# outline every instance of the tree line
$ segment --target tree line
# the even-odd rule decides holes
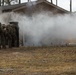
[[[10,5],[11,5],[11,3],[12,1],[16,2],[20,4],[21,2],[21,0],[4,0],[0,0],[0,6],[3,5],[7,4]],[[53,3],[53,0],[51,0],[51,3]],[[29,2],[32,0],[27,0]],[[56,0],[56,1],[57,1],[58,0]]]
[[[5,5],[6,4],[11,5],[11,1],[12,3],[13,1],[19,3],[20,5],[21,1],[22,0],[0,0],[0,7],[1,5]]]

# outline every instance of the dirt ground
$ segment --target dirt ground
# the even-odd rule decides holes
[[[19,48],[15,48],[3,50],[4,49],[0,50],[0,75],[76,75],[76,47],[21,47]]]

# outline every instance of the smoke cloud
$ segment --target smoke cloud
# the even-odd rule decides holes
[[[49,45],[55,45],[64,44],[68,42],[68,41],[70,42],[69,40],[75,40],[71,42],[76,42],[75,41],[76,37],[76,15],[75,13],[70,15],[71,14],[66,15],[68,14],[62,15],[54,15],[50,16],[49,17],[48,12],[44,13],[41,13],[30,16],[32,17],[25,16],[27,15],[22,15],[14,13],[9,13],[10,17],[6,20],[9,21],[7,20],[13,21],[17,21],[19,22],[20,34],[20,40],[23,40],[24,45],[27,46],[34,46],[32,45],[36,46]]]

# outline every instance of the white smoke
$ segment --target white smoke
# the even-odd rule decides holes
[[[76,14],[70,15],[71,14],[65,15],[57,15],[49,16],[47,11],[45,15],[45,13],[41,13],[34,15],[30,17],[26,16],[27,15],[22,15],[14,13],[11,13],[11,21],[17,21],[19,22],[20,34],[20,39],[22,38],[24,42],[24,45],[29,46],[27,45],[33,46],[31,45],[37,46],[46,45],[59,44],[63,44],[67,42],[67,40],[72,39],[70,40],[75,40],[76,38]]]
[[[2,14],[1,12],[0,17],[0,21],[2,24],[6,24],[7,25],[11,19],[11,13],[4,13]]]

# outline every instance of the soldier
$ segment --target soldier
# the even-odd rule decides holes
[[[1,48],[1,35],[2,31],[1,26],[1,22],[0,25],[0,50]]]
[[[14,27],[15,29],[15,33],[14,36],[15,34],[17,38],[16,42],[17,41],[16,47],[19,47],[19,31],[18,22],[10,22],[10,25],[11,23]]]
[[[1,40],[2,48],[6,48],[6,27],[3,23],[2,25],[2,29]]]
[[[9,48],[12,48],[12,29],[10,25],[7,25],[6,30],[7,28],[7,34],[8,44]]]
[[[13,47],[17,47],[17,38],[15,25],[11,24],[12,30],[12,45]]]

